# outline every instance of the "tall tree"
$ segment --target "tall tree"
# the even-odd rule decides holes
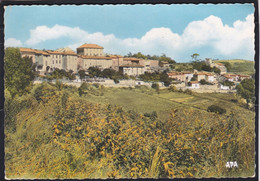
[[[201,56],[197,53],[195,53],[191,55],[192,59],[195,61],[197,61],[199,56]]]
[[[78,73],[80,77],[81,80],[85,78],[85,70],[79,70]]]
[[[4,65],[5,71],[5,87],[10,93],[12,97],[15,97],[15,95],[21,95],[27,92],[29,92],[30,88],[31,85],[34,78],[33,66],[32,59],[28,57],[26,57],[22,58],[20,52],[18,48],[7,48],[5,51],[5,56],[4,60],[5,66]]]
[[[246,99],[247,105],[248,108],[250,102],[254,103],[255,97],[255,81],[252,79],[245,79],[243,80],[242,80],[240,84],[236,87],[237,91],[237,94],[241,96],[242,98]]]

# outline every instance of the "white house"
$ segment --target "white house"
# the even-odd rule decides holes
[[[229,86],[225,86],[221,84],[220,87],[221,90],[229,90],[230,89]]]
[[[200,88],[200,84],[199,81],[190,81],[191,85],[187,88],[196,89]]]

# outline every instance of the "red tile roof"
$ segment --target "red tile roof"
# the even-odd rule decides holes
[[[55,54],[62,55],[64,53],[62,52],[49,50],[47,52],[50,54]]]
[[[216,65],[223,66],[225,65],[221,63],[216,63]]]
[[[111,60],[111,57],[101,56],[88,56],[80,55],[81,58],[86,59],[102,59]]]
[[[20,50],[20,52],[26,52],[35,53],[35,50],[34,49],[26,48],[19,48]]]
[[[199,81],[190,81],[191,84],[195,84],[199,83]]]
[[[122,65],[119,67],[138,67],[143,68],[145,66],[139,65]]]
[[[35,50],[35,52],[36,54],[49,55],[47,52],[40,50]]]
[[[122,60],[129,61],[140,61],[142,60],[134,57],[128,57],[130,58],[125,58]]]
[[[75,52],[71,51],[64,51],[63,54],[66,55],[77,55]]]
[[[103,47],[96,44],[84,44],[82,45],[76,49],[85,48],[92,48],[101,49],[105,49]]]

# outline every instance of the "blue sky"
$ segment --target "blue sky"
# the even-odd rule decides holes
[[[253,18],[254,8],[252,4],[228,4],[224,5],[203,4],[199,5],[107,5],[103,6],[97,5],[87,5],[77,6],[73,5],[61,6],[8,6],[5,10],[5,46],[20,46],[41,49],[55,49],[68,46],[75,50],[76,47],[84,43],[95,43],[104,47],[105,53],[126,55],[129,51],[133,53],[140,51],[146,54],[155,54],[160,55],[164,53],[179,62],[183,62],[191,60],[190,55],[194,53],[199,53],[201,59],[208,57],[216,59],[226,59],[239,58],[253,60],[254,56],[254,16]]]

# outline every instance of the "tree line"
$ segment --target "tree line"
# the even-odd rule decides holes
[[[169,63],[172,64],[176,63],[176,61],[169,57],[168,57],[164,54],[160,55],[162,56],[152,55],[148,55],[150,54],[145,55],[140,52],[132,54],[130,51],[128,54],[123,57],[133,57],[142,59],[146,59],[155,60],[164,61]]]

